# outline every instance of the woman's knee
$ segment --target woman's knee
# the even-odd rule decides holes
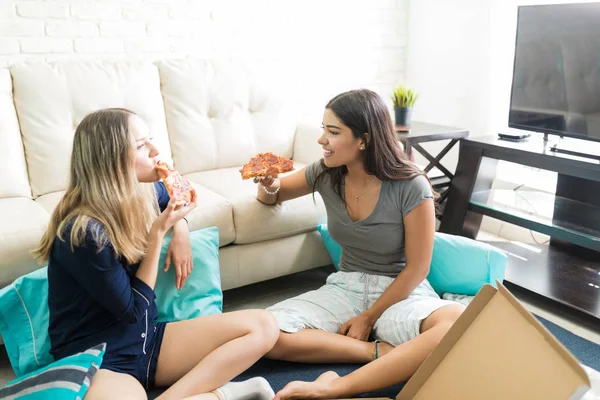
[[[435,311],[431,314],[422,322],[421,327],[421,333],[426,331],[436,326],[444,326],[449,330],[450,328],[456,321],[460,316],[466,307],[460,303],[456,303],[442,307]]]
[[[279,337],[279,328],[276,320],[270,312],[263,310],[252,310],[253,315],[251,319],[252,323],[251,329],[252,333],[256,335],[261,344],[265,347],[265,352],[269,351],[276,343]]]

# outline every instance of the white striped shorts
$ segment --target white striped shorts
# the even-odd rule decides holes
[[[395,278],[364,273],[340,271],[332,274],[328,277],[325,285],[320,288],[276,304],[266,309],[274,315],[282,332],[292,333],[304,329],[317,329],[337,333],[343,324],[350,319],[359,315],[372,306]],[[391,306],[383,313],[374,326],[371,334],[373,338],[387,342],[395,346],[415,338],[420,332],[421,322],[439,308],[457,303],[452,301],[440,299],[426,279],[406,299]]]

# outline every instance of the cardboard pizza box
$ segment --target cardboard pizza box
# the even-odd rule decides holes
[[[475,297],[458,320],[397,396],[396,400],[442,399],[447,400],[500,400],[513,399],[574,400],[581,399],[590,388],[589,378],[580,364],[547,330],[533,315],[529,313],[503,285],[497,282],[498,289],[486,284]]]

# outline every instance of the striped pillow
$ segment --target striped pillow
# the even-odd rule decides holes
[[[83,399],[93,377],[101,365],[105,350],[105,343],[93,347],[84,352],[56,361],[39,370],[29,373],[10,382],[0,390],[0,399],[7,400],[17,399],[30,400],[38,400],[47,399],[60,400]]]

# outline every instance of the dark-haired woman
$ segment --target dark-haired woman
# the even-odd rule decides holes
[[[326,207],[328,228],[331,235],[343,248],[338,272],[331,274],[321,288],[274,305],[268,309],[275,317],[281,332],[278,341],[266,357],[297,362],[328,362],[369,363],[351,374],[341,377],[332,372],[325,373],[314,382],[292,382],[277,394],[276,399],[349,397],[389,386],[407,380],[431,352],[463,311],[464,305],[440,299],[426,279],[432,255],[435,227],[434,192],[426,175],[408,159],[398,143],[387,107],[379,95],[369,90],[353,90],[334,97],[326,106],[323,118],[323,132],[318,141],[324,152],[322,159],[293,174],[281,178],[265,177],[254,180],[258,185],[258,200],[266,204],[274,204],[316,192],[320,194]]]

